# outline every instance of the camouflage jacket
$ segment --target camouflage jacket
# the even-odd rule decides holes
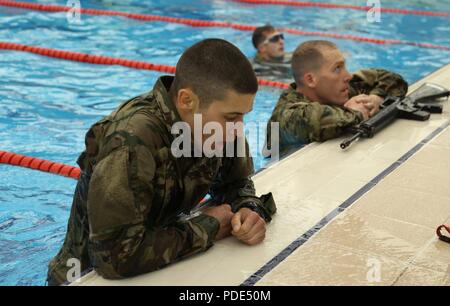
[[[282,82],[291,83],[293,79],[291,65],[292,53],[286,53],[282,59],[278,60],[265,60],[258,54],[252,59],[250,59],[254,70],[257,77],[270,80]]]
[[[189,218],[178,218],[182,215],[187,215],[208,193],[215,203],[230,203],[233,211],[251,203],[259,213],[270,214],[262,205],[260,199],[256,195],[250,175],[254,172],[251,158],[187,157],[175,158],[171,153],[171,145],[174,137],[171,133],[172,124],[181,120],[168,94],[173,77],[161,77],[150,92],[127,101],[112,113],[92,126],[86,135],[86,148],[77,161],[83,171],[75,192],[65,240],[60,252],[49,264],[48,281],[51,286],[66,282],[68,258],[80,259],[82,271],[93,268],[105,278],[118,279],[152,271],[191,255],[207,250],[211,246],[220,224],[215,218],[202,214]]]
[[[360,112],[351,110],[337,105],[325,105],[318,102],[311,101],[302,94],[297,92],[295,83],[292,83],[289,88],[282,93],[273,111],[267,127],[267,136],[266,141],[270,147],[271,141],[271,130],[270,123],[275,122],[279,122],[279,141],[280,155],[284,155],[289,152],[311,142],[318,141],[319,142],[338,137],[344,132],[347,127],[355,125],[359,123],[364,119]],[[408,86],[401,76],[392,72],[380,69],[366,69],[354,73],[349,85],[349,98],[361,94],[374,94],[384,98],[389,95],[390,96],[404,97],[407,91]]]

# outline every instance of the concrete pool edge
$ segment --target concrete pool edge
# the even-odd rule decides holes
[[[253,286],[263,277],[305,243],[330,222],[334,220],[338,215],[342,213],[364,195],[377,185],[381,180],[394,171],[438,135],[450,126],[450,119],[447,122],[435,130],[418,144],[393,163],[356,192],[306,232],[300,236],[270,261],[241,284],[241,286]]]

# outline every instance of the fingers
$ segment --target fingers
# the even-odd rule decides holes
[[[384,99],[382,97],[375,95],[371,95],[369,96],[371,100],[374,104],[379,106],[383,103]]]
[[[257,244],[264,240],[266,231],[266,222],[256,213],[250,210],[250,213],[237,213],[234,217],[232,221],[234,224],[232,233],[236,238],[245,243],[251,245]],[[239,230],[235,230],[235,225],[239,223],[240,225]]]
[[[244,214],[243,212],[239,211],[235,214],[242,219],[239,221],[242,223],[238,230],[234,232],[234,225],[233,228],[233,235],[237,236],[238,237],[242,237],[250,232],[254,225],[261,219],[259,215],[256,213],[252,211],[249,213]]]
[[[369,95],[361,94],[362,95],[355,96],[348,100],[343,106],[354,110],[360,111],[363,115],[365,121],[366,120],[374,115],[379,111],[380,105],[382,103],[383,99],[377,96],[373,95]]]
[[[248,232],[240,234],[241,235],[235,235],[237,238],[245,242],[246,242],[255,238],[261,235],[265,234],[266,229],[266,225],[264,221],[262,220],[260,220],[256,222]]]
[[[372,101],[369,100],[365,100],[361,103],[367,108],[371,109],[376,106],[375,105]]]
[[[348,102],[353,103],[351,102],[359,104],[361,103],[364,103],[369,101],[369,96],[365,95],[366,94],[363,94],[355,96],[348,100]]]
[[[358,107],[361,105],[359,104],[364,104],[370,102],[370,100],[368,96],[366,95],[358,95],[348,100],[344,105],[345,107],[352,108]]]
[[[216,218],[220,225],[219,230],[216,235],[215,240],[219,240],[224,238],[230,235],[232,230],[231,223],[232,218],[234,214],[231,209],[230,205],[223,204],[218,206],[207,208],[203,213],[212,217]]]
[[[357,109],[357,110],[361,112],[364,118],[364,120],[367,120],[369,117],[369,111],[366,107],[362,106],[361,107]]]
[[[369,111],[369,116],[371,117],[379,111],[379,105],[377,103],[371,102],[367,102],[369,103],[364,104]]]
[[[362,112],[363,116],[364,121],[365,120],[367,120],[371,117],[370,116],[368,112]]]
[[[241,228],[241,213],[239,210],[233,217],[231,220],[231,225],[233,229],[233,232],[239,232]]]
[[[369,116],[371,117],[376,114],[379,110],[379,108],[375,107],[373,107],[370,111]]]
[[[266,224],[263,218],[257,213],[247,208],[240,209],[237,213],[233,214],[228,205],[222,205],[215,207],[212,211],[208,211],[209,215],[217,215],[220,223],[220,227],[219,232],[216,236],[216,241],[224,238],[231,234],[244,243],[251,245],[257,244],[264,240],[266,231]]]
[[[369,96],[365,95],[360,95],[356,97],[357,104],[358,103],[363,103],[363,104],[371,102],[370,101],[370,100]]]
[[[250,245],[254,245],[258,244],[264,240],[265,238],[265,234],[266,232],[264,231],[259,233],[252,238],[246,241],[247,244]]]

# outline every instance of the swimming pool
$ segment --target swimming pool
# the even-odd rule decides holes
[[[0,50],[0,149],[74,165],[77,157],[83,149],[85,132],[92,123],[107,114],[123,100],[149,90],[160,73],[115,66],[92,65],[49,58],[27,53]],[[251,32],[222,28],[196,28],[178,24],[158,22],[142,22],[121,17],[81,16],[82,24],[68,24],[65,13],[47,13],[0,6],[0,41],[10,42],[139,60],[162,64],[174,65],[185,48],[204,38],[211,37],[224,38],[237,45],[248,56],[255,55],[250,40]],[[0,285],[44,285],[48,260],[56,254],[64,238],[75,180],[15,167],[0,164]],[[257,25],[268,22],[276,26],[389,39],[397,39],[450,46],[450,18],[410,15],[382,14],[382,23],[368,23],[364,12],[343,10],[297,9],[279,6],[254,6],[225,1],[134,1],[81,1],[82,7],[240,23]],[[411,83],[450,61],[450,52],[437,49],[421,48],[409,45],[380,45],[332,38],[348,56],[349,70],[365,67],[383,67],[400,73]],[[281,90],[262,86],[257,96],[253,113],[246,118],[246,122],[266,122]],[[405,2],[382,1],[383,6],[450,12],[450,3],[446,1],[411,1]],[[315,37],[286,34],[286,50],[293,50],[298,43]],[[340,1],[327,2],[361,5],[361,1]],[[65,5],[66,1],[38,1],[38,2]]]

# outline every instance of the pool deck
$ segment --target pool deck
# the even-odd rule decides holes
[[[207,252],[187,259],[158,271],[127,279],[113,281],[104,279],[93,271],[72,285],[317,285],[450,285],[450,245],[438,240],[434,231],[441,224],[450,222],[450,105],[447,101],[442,114],[432,114],[430,120],[423,122],[398,120],[371,139],[364,139],[354,144],[349,150],[343,151],[339,148],[340,139],[311,144],[265,170],[255,175],[254,179],[258,194],[272,191],[278,207],[278,211],[268,229],[266,240],[259,245],[250,247],[230,238],[218,242]],[[428,81],[450,88],[450,63],[410,87],[410,91]]]

